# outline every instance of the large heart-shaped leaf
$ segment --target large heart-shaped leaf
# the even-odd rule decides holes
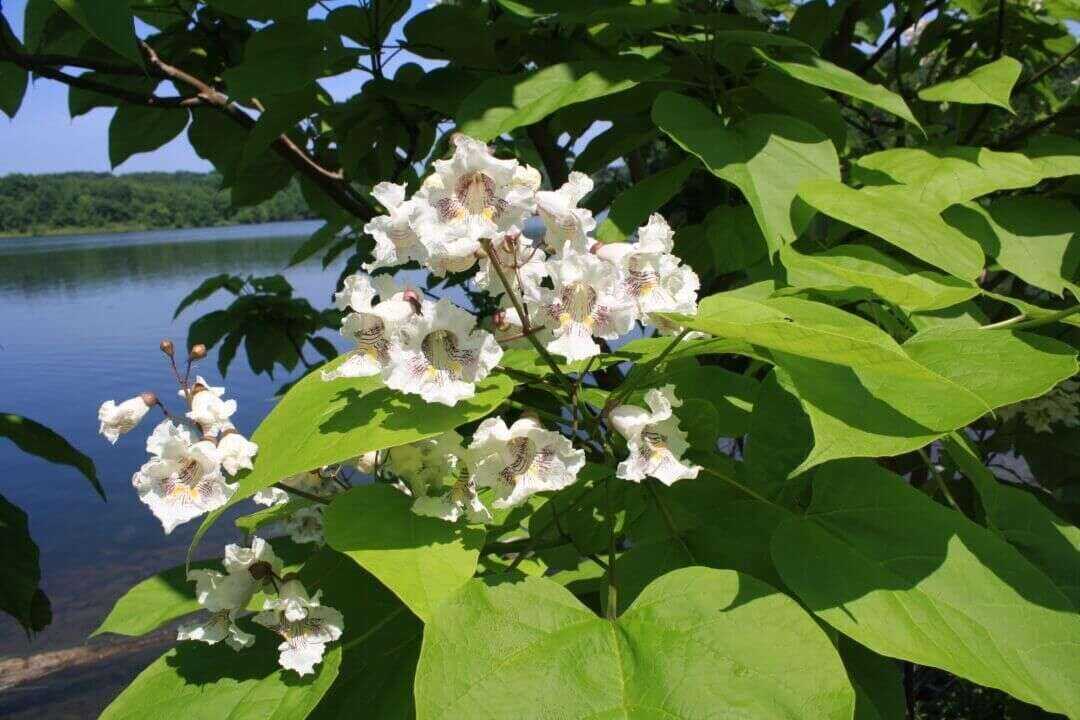
[[[942,668],[983,685],[997,687],[1025,701],[1075,717],[1080,710],[1080,615],[1070,599],[1044,574],[1001,538],[931,499],[871,461],[848,461],[824,467],[815,475],[812,504],[804,517],[792,516],[777,529],[772,542],[772,555],[783,579],[819,617],[877,653]]]
[[[441,600],[455,592],[473,576],[485,535],[484,530],[415,514],[411,509],[412,499],[389,485],[381,484],[355,488],[335,499],[325,514],[326,541],[333,547],[345,553],[397,594],[416,615],[425,620],[429,618],[433,609]]]
[[[651,583],[615,622],[598,617],[558,583],[544,578],[475,580],[446,601],[427,625],[416,682],[417,719],[470,717],[651,718],[694,720],[720,717],[848,720],[853,714],[854,694],[837,653],[822,629],[790,598],[759,581],[733,571],[694,567],[674,571]]]
[[[840,179],[839,165],[835,147],[821,131],[797,118],[781,115],[754,115],[730,127],[725,127],[719,116],[695,99],[666,91],[658,97],[653,107],[652,116],[656,125],[687,151],[701,159],[711,172],[737,186],[747,199],[770,248],[774,250],[784,243],[793,241],[813,214],[792,207],[800,183],[814,179]]]

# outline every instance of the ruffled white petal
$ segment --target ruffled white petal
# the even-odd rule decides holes
[[[136,427],[149,411],[151,407],[140,397],[135,397],[122,402],[118,405],[112,400],[107,401],[100,406],[98,413],[98,417],[100,424],[99,431],[110,443],[115,444],[121,436]]]

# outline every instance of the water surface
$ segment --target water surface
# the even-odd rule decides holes
[[[318,260],[285,270],[290,255],[316,227],[317,223],[285,223],[270,225],[93,236],[0,239],[0,411],[24,415],[54,428],[95,461],[109,500],[103,503],[77,471],[22,454],[10,443],[0,439],[0,493],[28,512],[32,534],[40,548],[44,588],[53,603],[53,624],[30,642],[10,617],[0,615],[0,660],[80,645],[128,587],[146,575],[182,563],[198,519],[165,536],[158,522],[137,499],[129,479],[145,458],[145,438],[157,416],[112,447],[97,434],[96,408],[106,399],[120,400],[150,389],[178,409],[180,402],[157,342],[167,336],[183,347],[188,324],[202,313],[225,306],[231,296],[223,293],[172,318],[177,302],[207,276],[223,272],[261,274],[282,273],[315,307],[327,307],[340,265],[323,270]],[[79,673],[79,684],[59,679],[0,692],[0,716],[93,716],[136,670],[112,659],[104,669]],[[252,374],[241,349],[223,380],[212,361],[201,370],[212,383],[224,384],[241,405],[235,419],[240,430],[250,432],[273,405],[275,389],[291,377],[276,374],[274,380]],[[221,521],[202,546],[210,554],[237,537],[229,522]],[[72,705],[73,692],[92,697]],[[145,665],[147,653],[135,659]]]

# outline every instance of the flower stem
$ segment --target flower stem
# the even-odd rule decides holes
[[[273,487],[280,489],[292,495],[318,503],[326,505],[330,504],[328,500],[320,496],[285,485],[284,483],[279,482],[273,484]]]
[[[963,512],[944,479],[925,451],[920,448],[917,452],[929,469],[943,495],[953,508],[962,514]]]
[[[614,524],[614,517],[612,497],[612,485],[615,480],[613,476],[606,480],[606,505],[609,536],[607,579],[608,583],[608,590],[606,616],[608,620],[614,621],[618,613],[618,597],[616,573],[616,555],[617,551]]]

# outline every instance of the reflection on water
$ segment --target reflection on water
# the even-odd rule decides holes
[[[282,272],[301,295],[318,307],[327,306],[340,265],[323,271],[318,261],[284,270],[289,257],[316,226],[310,222],[269,226],[45,239],[0,239],[0,379],[5,387],[0,409],[28,416],[51,426],[94,459],[109,499],[103,504],[77,472],[24,455],[6,441],[0,441],[0,492],[28,513],[33,534],[40,547],[45,589],[53,603],[54,623],[29,644],[15,622],[0,616],[0,660],[75,646],[88,636],[127,587],[150,573],[182,563],[197,521],[182,526],[169,536],[139,502],[130,484],[131,475],[145,459],[144,439],[151,423],[111,446],[97,435],[96,409],[104,399],[125,399],[147,389],[168,400],[176,397],[157,341],[169,336],[181,347],[190,320],[229,301],[225,294],[190,309],[174,322],[171,317],[178,301],[208,275],[223,272],[263,274]],[[274,380],[253,376],[241,351],[223,382],[240,404],[236,425],[249,432],[272,407],[275,388],[289,378],[277,375]],[[41,711],[43,699],[23,689],[0,692],[0,717],[20,711],[21,696]],[[221,545],[238,537],[227,519],[222,519],[202,546],[207,553],[220,553]],[[118,691],[125,672],[116,673],[117,661],[110,661],[112,676],[101,675],[101,703]],[[221,381],[213,362],[202,368],[210,381]],[[63,691],[48,693],[49,702],[66,702]]]

